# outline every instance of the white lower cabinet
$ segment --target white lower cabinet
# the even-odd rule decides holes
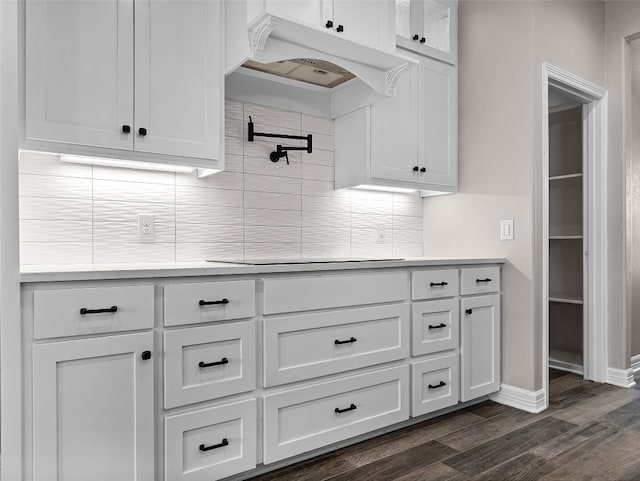
[[[151,332],[38,344],[33,347],[33,479],[40,481],[114,481],[154,481],[154,400],[153,361],[150,357],[153,345],[153,336]]]
[[[462,298],[461,303],[462,318],[461,323],[461,400],[466,401],[498,391],[500,387],[500,338],[501,334],[500,321],[500,295],[486,295],[476,297]]]
[[[168,408],[194,403],[254,390],[256,386],[255,364],[256,354],[254,320],[227,324],[176,330],[164,332],[164,406]]]
[[[332,374],[404,358],[409,355],[409,304],[400,304],[335,311],[264,320],[264,357],[265,387]]]
[[[409,415],[409,365],[400,366],[346,377],[312,385],[264,395],[264,463],[267,464],[346,439],[408,419]]]
[[[442,409],[447,407],[456,405],[460,401],[459,357],[456,352],[431,359],[411,363],[412,375],[412,416],[415,417]]]
[[[256,399],[250,399],[229,404],[165,417],[165,481],[209,481],[221,479],[254,468],[256,464],[257,418]]]

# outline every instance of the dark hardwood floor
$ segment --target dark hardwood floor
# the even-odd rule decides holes
[[[541,414],[531,414],[488,401],[454,413],[372,439],[307,461],[256,477],[250,481],[533,481],[586,481],[640,481],[640,389],[625,389],[583,380],[580,376],[553,370],[550,374],[550,407]]]

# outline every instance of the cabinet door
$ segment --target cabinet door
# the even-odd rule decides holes
[[[498,391],[500,386],[500,295],[495,295],[482,296],[461,299],[461,400],[466,401]]]
[[[134,45],[133,0],[105,0],[101,1],[71,0],[58,1],[28,0],[26,4],[26,117],[25,134],[26,138],[92,146],[128,149],[133,148],[133,135],[122,133],[122,127],[133,123],[133,51]]]
[[[33,346],[33,455],[34,479],[68,481],[152,481],[154,477],[154,439],[153,360],[143,360],[140,353],[153,347],[153,333],[142,333],[41,344]]]
[[[418,111],[418,69],[414,66],[411,71],[406,73],[399,78],[396,88],[396,95],[380,101],[371,107],[371,176],[378,179],[416,182],[419,174],[413,170],[418,164]]]
[[[358,43],[391,50],[393,46],[394,14],[393,5],[385,0],[333,0],[334,10],[333,14],[334,28],[342,26],[343,30],[340,34]]]
[[[137,0],[135,12],[136,27],[135,36],[135,151],[221,160],[223,149],[224,74],[223,49],[222,2],[210,0],[167,0],[161,1]]]
[[[327,21],[333,19],[333,0],[265,0],[265,6],[267,11],[279,16],[293,20],[302,23],[314,26],[318,28],[324,28]]]
[[[425,168],[425,172],[420,172],[418,181],[427,184],[457,187],[457,68],[431,59],[423,58],[419,66],[419,122],[419,145],[418,152],[420,168]]]
[[[423,29],[419,22],[421,7],[419,0],[395,0],[395,6],[396,42],[398,46],[415,51],[417,51],[420,37],[419,32]]]
[[[458,25],[457,0],[420,0],[419,7],[415,14],[419,15],[418,22],[420,29],[419,34],[421,39],[417,44],[419,53],[437,59],[453,64],[457,64],[457,41]]]

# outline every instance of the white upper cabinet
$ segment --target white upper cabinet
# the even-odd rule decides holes
[[[26,0],[26,108],[25,143],[27,147],[48,148],[55,152],[157,161],[168,160],[154,155],[212,160],[194,165],[218,170],[223,167],[224,50],[222,2],[215,0],[100,0]]]
[[[222,16],[222,2],[197,0],[181,1],[167,1],[135,0],[135,150],[145,152],[204,158],[220,158],[223,132],[224,86],[220,71],[223,65],[223,38],[220,20]]]
[[[389,0],[265,0],[267,10],[277,15],[320,28],[330,30],[348,39],[365,45],[390,51],[394,50],[395,13],[393,1]]]
[[[457,63],[458,8],[456,0],[396,0],[396,37],[397,45],[427,56],[453,64]]]
[[[134,32],[133,25],[134,6],[132,0],[108,0],[97,2],[82,0],[49,1],[29,0],[26,5],[26,138],[121,149],[133,149],[133,135],[121,132],[124,125],[133,126],[133,78],[134,74],[133,49]]]
[[[335,162],[336,188],[370,185],[382,187],[397,187],[439,192],[456,192],[457,185],[457,67],[423,57],[420,64],[399,79],[395,95],[366,108],[358,110],[336,119],[335,140]]]

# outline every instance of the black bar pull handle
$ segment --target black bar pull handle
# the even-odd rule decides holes
[[[117,312],[118,308],[117,306],[111,306],[110,308],[98,309],[93,309],[81,308],[80,310],[80,314],[83,315],[92,314],[109,313],[113,313]]]
[[[199,304],[200,306],[217,305],[224,305],[230,303],[229,299],[225,298],[223,298],[223,299],[215,301],[211,301],[199,300]]]
[[[205,444],[200,444],[199,449],[200,451],[204,452],[224,447],[229,445],[229,442],[227,438],[223,438],[221,442],[218,444],[207,446],[203,445]]]
[[[339,408],[335,408],[334,412],[337,414],[339,414],[357,409],[357,407],[356,405],[352,403],[348,408],[341,409]]]
[[[473,310],[471,309],[466,309],[465,313],[468,315],[472,314]]]
[[[484,279],[476,279],[476,283],[487,283],[492,281],[492,279],[490,278],[486,278]]]
[[[349,338],[351,339],[344,340],[340,340],[336,339],[334,342],[335,345],[347,344],[352,343],[354,343],[358,340],[354,337]]]
[[[434,283],[436,282],[431,282],[430,285],[431,287],[440,286],[445,286],[449,284],[446,282],[442,282]]]
[[[224,357],[219,361],[208,363],[201,361],[198,364],[200,368],[205,368],[215,366],[224,365],[229,363],[229,360],[225,357]]]
[[[446,327],[446,324],[442,323],[441,322],[438,326],[430,325],[428,327],[429,330],[436,329],[440,329]]]
[[[444,381],[440,381],[440,383],[436,385],[433,385],[429,384],[428,387],[430,389],[437,389],[446,386],[446,384]]]

